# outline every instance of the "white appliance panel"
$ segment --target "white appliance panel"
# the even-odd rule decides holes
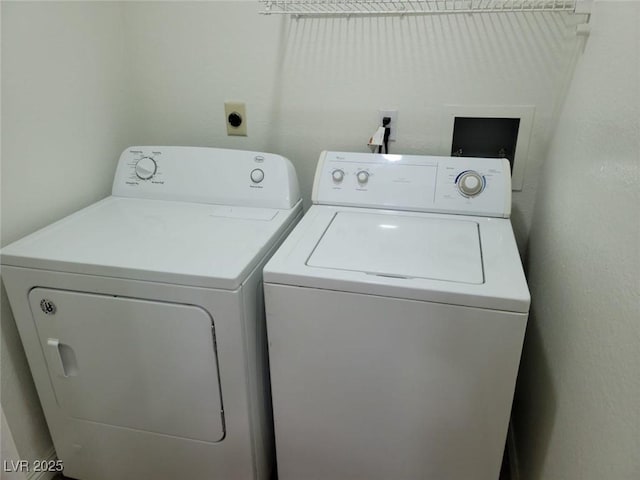
[[[333,219],[307,262],[308,266],[363,272],[375,275],[404,278],[422,278],[476,284],[484,283],[479,237],[478,224],[472,221],[397,215],[386,215],[351,212],[337,212]]]
[[[125,150],[120,157],[113,184],[112,195],[118,196],[240,206],[288,209],[294,206],[300,197],[296,173],[290,161],[282,156],[267,153],[213,148],[162,146],[135,146]]]
[[[213,320],[204,309],[194,306],[34,287],[29,294],[29,301],[58,405],[65,415],[80,420],[209,442],[219,442],[224,436],[224,426]]]
[[[266,305],[279,478],[283,480],[312,479],[332,480],[339,479],[396,480],[419,479],[456,480],[498,480],[527,315],[333,291],[265,284]]]
[[[401,155],[391,155],[325,151],[320,155],[315,176],[312,198],[313,204],[337,205],[386,209],[500,217],[509,217],[511,209],[511,179],[508,159]]]
[[[197,478],[205,472],[210,480],[247,479],[269,480],[271,442],[270,427],[265,418],[264,400],[259,375],[264,367],[254,353],[260,349],[254,346],[265,339],[257,329],[263,329],[261,309],[242,300],[255,298],[261,276],[258,268],[251,273],[242,289],[229,291],[107,277],[67,273],[7,266],[3,267],[2,275],[38,393],[58,456],[64,463],[66,477],[93,480],[130,480],[170,478]],[[54,290],[83,291],[118,297],[145,299],[154,302],[200,306],[215,319],[221,390],[224,396],[225,437],[220,442],[210,442],[81,420],[70,417],[60,408],[50,379],[49,368],[29,303],[29,293],[35,285]]]

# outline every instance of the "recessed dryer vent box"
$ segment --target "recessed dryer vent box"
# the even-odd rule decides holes
[[[512,190],[522,190],[526,160],[527,160],[535,106],[467,106],[449,105],[444,108],[446,114],[441,154],[454,156],[475,157],[508,158],[511,165],[512,185]]]
[[[507,158],[511,165],[511,170],[513,170],[514,159],[520,120],[519,118],[489,118],[455,117],[451,150],[451,156],[476,157]]]

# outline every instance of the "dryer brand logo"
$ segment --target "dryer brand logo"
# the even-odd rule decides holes
[[[47,315],[54,315],[57,309],[55,305],[51,300],[47,299],[42,299],[40,303],[40,306],[43,312]]]

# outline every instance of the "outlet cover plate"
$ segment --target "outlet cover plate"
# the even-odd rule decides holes
[[[241,102],[231,102],[229,101],[224,103],[225,117],[225,121],[227,129],[227,135],[238,136],[247,136],[247,125],[246,108],[245,103]],[[229,117],[232,113],[236,113],[242,118],[242,122],[239,126],[235,127],[229,123]]]

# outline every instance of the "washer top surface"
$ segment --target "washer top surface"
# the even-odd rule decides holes
[[[528,312],[530,297],[509,219],[323,205],[314,204],[264,268],[264,283],[324,289],[516,312]]]
[[[414,216],[379,214],[365,212],[339,211],[335,215],[307,262],[307,266],[358,272],[382,276],[409,279],[417,278],[476,284],[484,282],[478,221]]]
[[[30,268],[232,290],[236,289],[283,232],[294,215],[298,214],[301,208],[285,209],[229,206],[111,196],[34,233],[2,249],[1,256],[2,264]]]

